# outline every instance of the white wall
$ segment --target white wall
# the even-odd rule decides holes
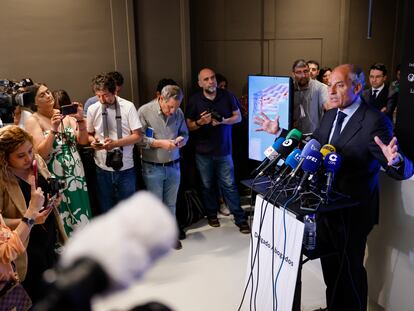
[[[366,262],[366,267],[368,272],[369,284],[369,293],[370,299],[375,301],[387,311],[409,311],[413,310],[414,300],[413,290],[414,280],[414,177],[406,181],[395,181],[382,173],[380,180],[381,189],[380,206],[380,225],[375,227],[369,236],[368,243],[368,256]]]

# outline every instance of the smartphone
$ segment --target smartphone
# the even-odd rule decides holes
[[[102,142],[96,141],[95,143],[94,141],[94,146],[98,147],[102,147],[104,144]]]
[[[78,105],[76,104],[71,104],[69,105],[65,105],[60,107],[61,114],[64,115],[76,114],[77,112]]]
[[[151,138],[153,138],[154,134],[154,131],[152,127],[147,127],[146,131],[145,132],[145,136]]]
[[[38,184],[38,174],[37,161],[34,159],[32,163],[33,175],[34,173],[35,181],[35,187],[37,190]]]
[[[57,199],[58,194],[56,194],[52,196],[49,200],[46,206],[40,210],[40,212],[44,212],[42,211],[53,208],[55,203]]]

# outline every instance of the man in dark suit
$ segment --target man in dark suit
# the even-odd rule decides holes
[[[396,97],[395,92],[386,85],[387,75],[387,70],[384,64],[380,63],[375,63],[370,67],[369,74],[369,80],[371,87],[367,89],[362,92],[362,97],[364,101],[372,105],[379,110],[384,113],[392,120],[393,116],[392,117],[396,104]]]
[[[412,162],[399,152],[396,137],[392,138],[392,126],[388,118],[370,105],[365,103],[359,96],[363,88],[364,78],[363,73],[350,65],[341,65],[333,70],[328,87],[329,102],[331,109],[327,111],[313,135],[322,145],[329,143],[334,145],[338,154],[342,155],[342,166],[335,176],[333,188],[342,193],[350,195],[358,204],[348,208],[320,214],[317,223],[318,248],[321,253],[332,254],[321,258],[324,280],[327,287],[326,292],[328,310],[366,310],[368,289],[366,271],[363,264],[367,237],[374,225],[378,223],[379,213],[379,198],[378,177],[381,165],[389,176],[399,180],[409,178],[413,173]],[[259,124],[263,130],[274,134],[278,127],[278,122],[264,119],[263,123]]]

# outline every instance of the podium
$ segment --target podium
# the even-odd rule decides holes
[[[288,211],[279,208],[268,202],[259,195],[256,198],[255,211],[255,215],[252,226],[252,236],[247,267],[243,305],[240,310],[273,310],[288,311],[292,310],[298,272],[301,266],[301,252],[304,228],[304,224]]]
[[[251,180],[241,181],[244,185],[250,188],[257,195],[255,205],[250,249],[249,254],[243,299],[239,310],[249,310],[266,311],[271,310],[288,311],[292,310],[300,311],[301,297],[301,275],[302,265],[309,260],[319,258],[320,254],[315,251],[308,251],[302,247],[304,229],[303,218],[306,214],[315,213],[323,213],[354,206],[358,203],[344,196],[328,204],[322,203],[317,205],[317,210],[310,210],[307,205],[304,209],[300,200],[290,202],[288,194],[280,193],[274,201],[270,195],[271,201],[264,199],[268,195],[271,183],[269,178],[265,177],[255,181],[254,186]],[[304,261],[303,254],[307,257]]]

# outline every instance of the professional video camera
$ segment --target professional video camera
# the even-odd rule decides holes
[[[33,85],[33,81],[29,78],[25,78],[18,82],[12,81],[5,79],[0,80],[0,119],[5,123],[13,123],[13,113],[17,105],[18,106],[27,107],[31,105],[34,101],[33,95],[29,92],[22,91],[22,88]]]

